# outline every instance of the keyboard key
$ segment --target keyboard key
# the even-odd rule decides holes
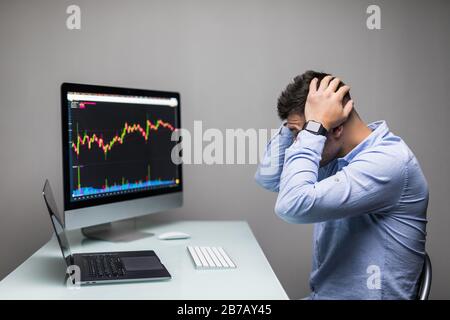
[[[208,264],[199,247],[194,247],[194,249],[198,256],[201,261],[203,267],[208,267]]]
[[[226,267],[230,267],[229,266],[226,261],[222,256],[216,247],[212,247],[213,252],[214,252],[220,261],[222,266],[226,268]]]
[[[190,246],[187,247],[194,262],[197,268],[202,267],[202,263],[196,252],[194,248]]]
[[[207,261],[209,266],[211,267],[215,267],[215,265],[208,252],[207,251],[206,247],[200,247],[201,250]]]
[[[236,267],[235,265],[226,253],[222,247],[218,247],[219,252],[221,253],[223,257],[231,268],[235,268]]]
[[[206,251],[207,250],[209,255],[213,261],[216,267],[222,267],[222,265],[219,260],[216,256],[213,251],[210,247],[206,247]]]

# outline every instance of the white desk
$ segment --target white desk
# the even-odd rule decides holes
[[[184,221],[150,226],[140,226],[141,231],[158,234],[168,231],[181,231],[189,233],[192,237],[185,240],[162,241],[153,236],[127,243],[114,243],[82,239],[80,232],[74,231],[69,233],[72,252],[126,251],[131,250],[154,250],[171,274],[173,279],[166,281],[112,284],[84,286],[78,289],[69,289],[64,283],[65,267],[55,236],[14,271],[0,282],[0,299],[288,299],[288,298],[246,222],[242,221]],[[187,245],[222,246],[237,265],[237,269],[225,270],[196,270],[186,249]]]

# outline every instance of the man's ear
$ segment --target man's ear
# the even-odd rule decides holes
[[[331,130],[330,134],[336,139],[338,139],[342,136],[343,132],[343,125],[339,125],[339,126]]]

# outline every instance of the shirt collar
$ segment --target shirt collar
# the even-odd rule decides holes
[[[348,163],[354,159],[354,157],[362,151],[372,146],[378,142],[388,133],[389,133],[389,129],[386,122],[387,121],[377,121],[369,124],[368,126],[373,132],[362,141],[346,155],[341,158],[337,158],[338,162],[344,162]]]

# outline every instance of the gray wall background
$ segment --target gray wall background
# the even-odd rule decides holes
[[[450,298],[450,253],[450,202],[448,182],[450,178],[448,139],[450,61],[450,1],[200,1],[45,1],[12,1],[0,0],[0,278],[4,277],[49,239],[51,230],[40,192],[44,179],[50,177],[62,208],[59,84],[65,81],[180,91],[182,95],[182,120],[185,127],[192,130],[194,120],[203,120],[204,128],[276,128],[279,124],[275,110],[276,98],[293,76],[311,68],[334,73],[351,85],[357,109],[367,122],[385,118],[392,130],[406,141],[415,152],[429,182],[431,192],[427,247],[433,262],[434,274],[431,298]],[[307,296],[311,258],[311,226],[285,224],[273,214],[275,195],[258,188],[253,181],[255,165],[185,166],[185,206],[155,219],[242,219],[248,221],[280,280],[291,298]],[[67,31],[65,8],[71,4],[80,4],[82,12],[82,30]],[[381,6],[382,31],[371,31],[366,28],[366,7],[373,3]]]

